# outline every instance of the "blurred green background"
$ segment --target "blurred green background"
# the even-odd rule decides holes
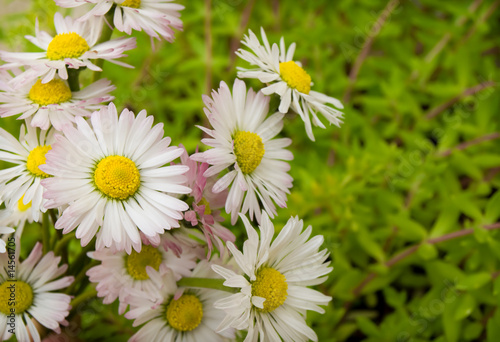
[[[183,143],[191,153],[200,142],[202,132],[193,125],[204,124],[202,94],[207,94],[223,80],[232,85],[237,66],[249,66],[233,54],[248,27],[256,32],[263,26],[271,43],[284,36],[286,43],[297,42],[295,59],[301,61],[313,80],[313,89],[344,100],[345,120],[341,128],[315,129],[316,143],[306,137],[302,121],[294,115],[288,115],[282,135],[292,138],[295,159],[290,163],[294,184],[286,209],[281,209],[275,223],[280,228],[291,215],[297,215],[325,237],[324,247],[329,249],[334,270],[319,290],[334,297],[324,315],[308,314],[308,321],[322,341],[483,341],[500,341],[500,244],[499,222],[500,212],[500,121],[499,108],[500,26],[499,1],[445,1],[431,0],[383,1],[379,0],[349,1],[288,1],[196,0],[179,2],[187,7],[182,13],[185,31],[176,33],[176,43],[155,42],[153,50],[146,34],[135,33],[139,46],[124,60],[137,67],[131,71],[105,62],[103,75],[117,86],[115,102],[119,108],[126,106],[136,111],[145,109],[165,124],[165,134],[171,136],[174,144]],[[52,18],[57,6],[49,0],[4,1],[0,35],[2,48],[12,51],[37,51],[21,36],[34,33],[35,17],[39,18],[41,28],[53,32]],[[124,341],[134,330],[130,322],[117,314],[117,306],[103,306],[99,300],[92,300],[78,307],[69,327],[82,341]],[[0,125],[17,134],[20,122],[11,118],[0,121]],[[37,238],[36,230],[23,244],[30,247]],[[237,225],[238,244],[245,238],[241,227]],[[259,81],[246,80],[247,85],[260,89]],[[81,73],[84,84],[90,78],[90,72]]]

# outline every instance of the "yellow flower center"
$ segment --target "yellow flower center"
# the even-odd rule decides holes
[[[201,206],[201,205],[205,205],[204,215],[210,215],[211,213],[211,209],[209,204],[207,200],[203,197],[202,197],[198,204]]]
[[[119,5],[123,7],[139,8],[141,4],[141,0],[125,0],[124,2]]]
[[[35,176],[39,177],[44,178],[50,177],[50,175],[40,170],[38,166],[45,164],[46,160],[45,154],[51,149],[51,145],[45,145],[43,146],[37,146],[30,152],[28,157],[26,166],[29,172]]]
[[[127,157],[113,155],[103,159],[98,163],[94,173],[94,180],[97,187],[102,193],[114,199],[124,200],[135,194],[140,185],[140,174],[134,162]]]
[[[239,167],[244,174],[250,174],[257,168],[261,161],[263,157],[265,152],[264,145],[260,136],[259,137],[256,133],[244,131],[238,131],[234,137],[234,145],[233,150]]]
[[[283,304],[287,297],[287,291],[288,287],[285,276],[275,269],[266,267],[261,269],[256,275],[256,279],[252,284],[252,296],[256,296],[264,298],[263,309],[257,308],[259,310],[265,312],[271,312]]]
[[[18,208],[19,211],[23,212],[27,210],[31,207],[32,204],[31,200],[28,204],[23,204],[24,194],[19,200],[17,204]]]
[[[131,254],[126,256],[126,267],[128,272],[131,277],[137,280],[145,280],[150,279],[146,271],[146,267],[149,266],[153,268],[158,272],[162,259],[162,254],[155,248],[149,245],[143,245],[140,253],[133,250]]]
[[[311,86],[311,78],[309,74],[305,70],[299,66],[293,61],[289,61],[287,62],[283,62],[279,64],[281,78],[287,83],[290,87],[295,89],[302,93],[307,94],[310,92]]]
[[[70,89],[65,82],[59,79],[54,79],[44,84],[39,79],[31,88],[28,95],[30,100],[38,104],[43,106],[51,104],[59,104],[68,101],[72,98],[72,94]]]
[[[61,60],[67,58],[78,58],[90,49],[88,43],[78,34],[74,32],[68,33],[62,33],[55,36],[49,44],[47,50],[46,54],[48,59],[53,60]]]
[[[178,331],[182,331],[182,332],[194,330],[201,322],[203,315],[203,307],[201,302],[196,296],[189,294],[184,294],[177,300],[171,300],[167,307],[166,316],[167,321],[170,326]]]
[[[11,308],[13,308],[15,314],[21,314],[28,309],[32,305],[33,299],[33,291],[31,286],[25,282],[20,280],[16,281],[6,281],[0,285],[0,312],[6,315],[11,315]]]

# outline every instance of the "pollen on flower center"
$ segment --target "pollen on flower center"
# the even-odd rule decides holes
[[[141,4],[141,0],[125,0],[124,2],[119,5],[123,7],[139,8]]]
[[[256,273],[256,279],[252,284],[252,296],[256,296],[264,298],[263,309],[257,308],[259,310],[266,312],[271,312],[283,304],[287,297],[287,291],[288,287],[285,276],[273,268],[265,267]]]
[[[54,79],[44,84],[40,82],[42,80],[38,80],[31,88],[28,95],[30,100],[38,104],[43,106],[51,104],[59,104],[68,101],[72,98],[72,94],[70,89],[65,82],[59,79]]]
[[[27,210],[31,207],[32,203],[31,201],[27,204],[25,204],[23,203],[24,195],[18,200],[17,206],[19,211],[23,212]]]
[[[53,60],[61,60],[67,58],[78,58],[90,49],[88,44],[85,39],[78,34],[74,32],[67,33],[62,33],[55,36],[49,44],[47,50],[46,54],[48,59]]]
[[[166,318],[169,325],[176,330],[184,332],[193,330],[201,323],[203,315],[203,306],[199,299],[194,295],[188,294],[184,294],[177,300],[172,299],[168,305],[166,311]]]
[[[287,62],[283,62],[279,64],[281,78],[292,88],[293,88],[304,94],[309,94],[311,87],[311,78],[309,74],[302,68],[293,61],[289,61]]]
[[[49,177],[50,175],[46,173],[39,169],[39,166],[45,164],[46,160],[45,154],[51,149],[51,145],[45,145],[43,146],[38,146],[33,149],[29,154],[27,160],[26,166],[28,171],[35,176],[43,178]]]
[[[260,136],[255,133],[246,131],[238,131],[234,136],[234,141],[233,150],[239,167],[244,174],[249,174],[253,172],[260,164],[265,152],[264,145]]]
[[[138,254],[134,249],[131,254],[126,256],[126,267],[128,272],[131,277],[137,280],[145,280],[150,279],[146,271],[146,267],[149,266],[153,268],[158,272],[162,259],[162,255],[157,249],[152,246],[148,245],[143,245],[141,250]]]
[[[126,157],[114,155],[103,159],[98,163],[94,173],[94,181],[98,189],[104,194],[114,199],[124,200],[135,194],[140,185],[140,174],[134,162]]]
[[[10,315],[11,313],[10,309],[13,307],[16,315],[22,314],[25,311],[32,305],[33,299],[33,291],[31,286],[25,282],[19,280],[17,281],[6,281],[0,285],[0,312],[6,315]],[[10,303],[14,303],[14,306],[8,304]]]

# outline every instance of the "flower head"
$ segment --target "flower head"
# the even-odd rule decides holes
[[[262,45],[256,35],[249,29],[249,35],[244,37],[242,43],[252,51],[240,49],[235,54],[256,67],[252,69],[239,68],[238,77],[243,78],[258,78],[262,83],[271,83],[260,91],[267,95],[275,93],[281,97],[279,108],[280,113],[287,113],[290,108],[298,114],[304,122],[308,137],[314,141],[311,122],[316,126],[326,128],[317,115],[320,113],[332,124],[340,126],[343,113],[328,104],[343,110],[343,104],[338,100],[321,93],[311,90],[312,82],[310,75],[303,69],[301,63],[293,60],[295,49],[295,43],[291,44],[287,51],[283,36],[278,47],[276,43],[271,46],[263,29],[261,28],[262,41],[264,45]]]
[[[154,283],[155,295],[152,297],[145,292],[133,291],[126,297],[126,301],[130,304],[131,310],[124,315],[128,318],[135,320],[133,326],[144,324],[134,336],[128,341],[149,341],[153,342],[172,341],[180,342],[197,341],[220,341],[226,338],[234,338],[234,329],[228,329],[219,333],[215,331],[217,323],[223,318],[224,312],[214,307],[214,302],[222,297],[218,290],[195,289],[191,290],[183,289],[178,289],[171,272],[159,272],[149,268],[148,273]],[[191,276],[196,277],[205,276],[216,277],[217,275],[210,271],[210,262],[202,260],[193,271]]]
[[[4,162],[16,165],[5,169],[0,174],[0,200],[6,202],[7,209],[16,211],[16,207],[21,212],[29,211],[31,220],[38,221],[40,212],[46,212],[45,201],[42,196],[44,190],[41,185],[41,181],[51,176],[40,169],[45,163],[46,159],[46,153],[51,149],[51,145],[54,141],[53,130],[47,131],[35,129],[30,125],[28,119],[27,126],[22,125],[19,141],[6,131],[0,128],[0,150]]]
[[[216,175],[229,168],[228,172],[213,185],[212,190],[216,194],[231,186],[225,205],[226,212],[231,213],[231,222],[235,224],[239,212],[244,213],[249,212],[251,218],[255,217],[260,221],[261,209],[261,204],[267,213],[272,217],[277,213],[273,201],[281,207],[286,207],[286,195],[292,186],[292,179],[287,173],[290,167],[288,163],[284,161],[293,159],[292,153],[284,148],[291,144],[291,140],[287,138],[274,139],[283,127],[282,119],[285,114],[275,113],[266,119],[269,103],[269,97],[265,96],[260,92],[256,93],[251,89],[247,92],[243,81],[235,80],[232,96],[227,84],[222,81],[218,91],[212,91],[212,99],[207,96],[202,97],[206,105],[205,112],[214,130],[200,127],[211,138],[206,138],[201,141],[212,148],[204,152],[195,154],[191,158],[211,165],[202,175],[207,178]]]
[[[113,103],[99,111],[93,113],[89,122],[80,117],[75,118],[77,127],[67,126],[63,128],[64,135],[58,135],[47,158],[46,164],[43,170],[53,176],[44,180],[43,185],[46,189],[47,207],[52,208],[67,205],[55,226],[66,234],[76,228],[76,237],[82,239],[82,246],[87,244],[97,234],[96,249],[113,246],[118,250],[126,250],[130,255],[132,245],[138,253],[141,249],[141,232],[153,242],[166,230],[179,226],[179,220],[183,218],[181,212],[188,208],[187,204],[172,195],[188,193],[192,190],[185,186],[187,167],[182,165],[166,165],[183,154],[183,150],[174,146],[169,147],[171,138],[163,138],[163,124],[157,124],[152,128],[153,118],[142,111],[136,116],[126,108],[119,117]]]
[[[163,38],[172,43],[174,39],[174,32],[172,28],[178,30],[182,30],[183,26],[179,12],[185,7],[179,4],[173,3],[173,0],[56,0],[57,5],[63,7],[77,7],[89,3],[95,4],[95,6],[78,20],[83,22],[94,16],[101,17],[111,10],[114,10],[113,22],[117,30],[130,34],[133,29],[139,31],[143,30],[150,36],[158,39]]]
[[[28,257],[22,262],[17,264],[17,274],[14,278],[7,272],[9,257],[5,254],[0,254],[0,340],[8,340],[12,334],[8,331],[12,326],[7,325],[11,311],[11,307],[8,306],[10,293],[14,288],[16,301],[15,308],[15,334],[18,341],[30,341],[29,334],[36,341],[40,341],[40,335],[31,319],[33,318],[45,327],[60,334],[60,324],[67,324],[65,317],[69,314],[71,297],[66,294],[52,292],[69,286],[74,280],[73,276],[59,277],[65,273],[68,265],[58,266],[62,258],[56,257],[52,251],[42,256],[42,245],[37,243]]]
[[[256,341],[260,335],[260,340],[273,341],[305,341],[310,340],[317,341],[317,337],[313,330],[305,324],[304,314],[306,310],[313,310],[321,313],[325,311],[318,305],[326,305],[332,298],[306,287],[323,283],[331,269],[325,261],[328,256],[327,250],[318,251],[323,242],[323,236],[316,236],[309,240],[312,230],[311,225],[303,231],[303,221],[291,217],[273,242],[274,226],[264,211],[260,227],[261,237],[245,216],[241,214],[249,239],[243,244],[243,254],[232,243],[228,243],[228,247],[244,275],[240,275],[229,269],[216,265],[211,268],[226,279],[225,286],[236,288],[241,288],[241,292],[229,296],[216,302],[214,306],[225,311],[227,316],[218,327],[222,330],[232,327],[239,329],[249,329],[245,341]]]
[[[73,21],[71,17],[63,18],[59,12],[54,15],[54,23],[57,35],[53,37],[45,31],[39,31],[38,22],[36,22],[36,36],[25,37],[45,52],[34,52],[20,53],[0,51],[0,58],[9,63],[1,67],[5,69],[29,66],[28,70],[16,77],[12,82],[16,87],[31,82],[38,77],[41,77],[41,83],[47,83],[55,78],[56,72],[60,78],[64,80],[68,79],[67,68],[77,69],[86,67],[94,71],[103,71],[100,67],[92,63],[92,59],[103,59],[113,63],[128,67],[131,67],[115,59],[125,56],[125,51],[135,48],[135,38],[119,38],[96,44],[101,33],[103,22],[102,18],[92,17],[84,22]]]
[[[131,254],[126,254],[125,251],[115,251],[114,249],[106,248],[91,253],[90,257],[102,263],[88,270],[87,275],[91,282],[97,283],[96,287],[99,297],[104,297],[104,303],[108,304],[119,298],[120,302],[119,312],[124,313],[127,305],[123,300],[124,296],[132,291],[143,291],[147,293],[151,296],[155,295],[155,288],[152,281],[147,272],[147,268],[149,267],[162,273],[168,270],[173,273],[174,280],[178,280],[184,276],[189,276],[196,265],[196,261],[201,251],[201,245],[191,248],[184,246],[182,253],[177,256],[172,250],[166,251],[162,244],[155,246],[148,244],[144,244],[140,252],[132,251]]]
[[[94,111],[99,109],[103,106],[102,102],[109,102],[115,98],[108,94],[116,88],[110,84],[110,80],[102,79],[89,85],[80,91],[71,91],[66,81],[62,80],[57,76],[49,82],[44,83],[39,79],[33,81],[16,88],[12,86],[13,76],[5,71],[0,76],[1,89],[5,91],[0,93],[0,117],[6,117],[20,114],[19,119],[30,119],[30,124],[35,127],[39,127],[44,130],[48,130],[51,126],[60,131],[64,125],[74,123],[75,117],[80,116],[89,116]],[[14,73],[19,76],[19,71]]]

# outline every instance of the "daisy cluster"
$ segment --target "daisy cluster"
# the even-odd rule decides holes
[[[304,121],[306,133],[313,141],[312,125],[325,128],[318,114],[334,125],[340,126],[342,104],[336,99],[312,90],[311,78],[298,61],[293,60],[295,43],[286,50],[284,40],[271,46],[262,29],[262,44],[251,30],[241,43],[250,50],[240,49],[235,53],[255,67],[238,71],[239,78],[256,78],[266,84],[260,91],[249,90],[242,80],[236,79],[230,87],[222,80],[218,89],[203,97],[205,114],[211,127],[198,126],[206,136],[201,141],[206,147],[191,154],[180,144],[176,146],[165,134],[163,126],[144,110],[136,114],[128,109],[118,110],[113,102],[115,86],[100,77],[105,61],[128,67],[121,59],[127,51],[137,47],[133,37],[111,38],[115,29],[130,35],[132,30],[143,31],[152,38],[173,42],[175,30],[182,30],[181,6],[169,0],[54,0],[58,6],[69,8],[84,7],[83,16],[75,19],[56,13],[54,19],[55,35],[41,31],[37,20],[34,35],[25,37],[44,52],[0,52],[0,117],[16,116],[23,122],[19,136],[14,136],[0,127],[0,159],[7,167],[0,171],[0,337],[7,341],[14,333],[18,341],[41,341],[48,329],[57,334],[73,317],[72,306],[95,294],[107,305],[119,301],[119,312],[140,328],[129,341],[227,341],[242,337],[247,341],[317,341],[316,333],[304,322],[308,309],[322,313],[331,298],[308,287],[323,283],[331,270],[328,251],[322,248],[323,236],[312,236],[312,228],[297,217],[290,218],[277,236],[271,219],[278,215],[277,207],[285,207],[293,179],[289,176],[292,139],[281,136],[285,113],[295,113]],[[26,223],[40,224],[41,237],[24,261],[19,260],[19,250],[8,254],[4,243],[11,235],[20,246]],[[247,241],[235,241],[235,225],[240,218],[245,229]],[[273,93],[281,97],[278,112],[270,113],[270,100]],[[79,73],[94,72],[93,82],[84,86],[79,79]],[[68,246],[79,239],[79,256],[68,256]],[[224,222],[223,211],[230,216],[230,225]],[[16,299],[13,305],[8,303],[12,291]],[[13,259],[18,266],[10,271]]]

